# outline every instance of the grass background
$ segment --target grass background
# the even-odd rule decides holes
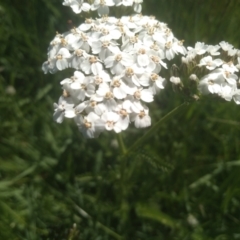
[[[240,114],[239,107],[233,103],[206,100],[190,105],[186,111],[163,124],[159,131],[140,149],[129,155],[125,163],[124,178],[120,178],[123,168],[116,143],[116,136],[112,133],[105,133],[95,140],[87,140],[83,138],[72,121],[65,121],[61,126],[52,121],[53,105],[61,93],[59,81],[70,74],[66,71],[51,75],[44,75],[41,70],[41,66],[46,57],[47,48],[56,31],[65,32],[75,25],[79,25],[79,18],[72,14],[69,8],[63,7],[60,0],[11,0],[0,0],[0,230],[0,239],[5,240],[61,240],[93,240],[131,239],[142,240],[227,240],[240,239]],[[239,22],[240,2],[228,0],[194,0],[177,1],[173,0],[145,0],[142,14],[154,15],[161,21],[166,22],[178,39],[184,39],[186,46],[193,45],[198,41],[215,44],[223,40],[228,41],[238,48],[240,44]],[[183,101],[168,89],[160,94],[151,105],[151,116],[154,123]],[[122,135],[128,147],[144,134],[147,130],[137,130],[132,128]]]

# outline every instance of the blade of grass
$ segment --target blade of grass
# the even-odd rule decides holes
[[[150,128],[148,132],[140,138],[125,152],[125,156],[126,156],[131,152],[137,149],[138,148],[145,142],[153,135],[156,134],[156,133],[162,124],[179,112],[184,110],[188,105],[188,103],[184,102],[186,103],[184,103],[177,107],[167,114],[162,118],[154,125]]]

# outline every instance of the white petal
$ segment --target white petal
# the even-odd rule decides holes
[[[152,102],[153,101],[153,97],[152,92],[147,89],[145,89],[141,91],[141,99],[146,102]]]
[[[121,99],[125,98],[127,94],[126,93],[121,87],[117,87],[113,89],[113,93],[114,95],[117,99]]]
[[[137,59],[139,65],[143,67],[147,66],[149,63],[149,57],[145,54],[140,54]]]
[[[150,81],[149,78],[149,74],[145,73],[147,74],[144,74],[140,77],[139,82],[142,86],[149,86]]]
[[[235,94],[234,96],[233,94],[233,99],[235,102],[235,103],[239,105],[240,103],[240,94]]]
[[[81,8],[82,8],[83,11],[88,12],[91,8],[91,6],[87,3],[83,3]]]
[[[72,89],[81,89],[81,85],[80,82],[76,82],[78,81],[74,82],[70,85]]]
[[[102,70],[103,68],[101,63],[97,62],[91,65],[91,69],[94,75],[98,75]]]
[[[135,122],[135,126],[138,128],[143,128],[147,127],[151,125],[151,119],[147,114],[144,118],[140,118],[139,116],[136,117]]]
[[[116,101],[114,99],[110,99],[105,102],[106,106],[109,111],[112,111],[116,109],[117,105]]]
[[[111,70],[112,73],[118,75],[122,74],[124,72],[125,68],[121,63],[118,63],[114,65]]]
[[[62,111],[56,110],[58,111],[54,112],[53,117],[54,120],[58,123],[62,123],[64,119],[64,112]]]
[[[119,120],[120,125],[121,123],[121,128],[122,130],[126,130],[128,128],[130,120],[129,121],[129,116],[125,116],[127,117],[121,118]]]
[[[108,68],[112,67],[114,62],[114,56],[111,56],[107,57],[104,61],[105,67]]]
[[[65,117],[68,118],[72,118],[76,116],[75,111],[74,109],[69,110],[71,109],[67,110],[65,110]]]
[[[70,58],[71,56],[71,55],[68,49],[65,48],[61,48],[58,53],[58,55],[62,55],[63,58]]]
[[[62,70],[66,69],[68,66],[68,61],[65,59],[61,59],[56,61],[56,67],[59,68],[57,69],[61,71]]]
[[[83,80],[85,77],[83,73],[79,71],[75,71],[74,73],[74,77],[75,77],[79,80]]]
[[[116,30],[111,31],[111,37],[112,39],[116,39],[116,40],[120,38],[121,36],[121,32],[120,31],[115,29]]]
[[[122,130],[121,124],[118,122],[114,125],[114,131],[117,133],[121,132]]]
[[[158,88],[163,89],[164,88],[163,84],[165,80],[166,79],[164,79],[160,77],[156,80],[156,84]]]
[[[134,7],[134,11],[138,13],[141,13],[142,9],[142,8],[141,4],[135,4]]]
[[[77,106],[76,107],[75,109],[76,113],[80,113],[83,112],[87,105],[87,102],[86,101],[81,103]]]

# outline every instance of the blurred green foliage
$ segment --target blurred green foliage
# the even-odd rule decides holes
[[[59,125],[52,121],[53,104],[61,93],[59,82],[68,73],[62,72],[52,75],[44,75],[41,70],[42,63],[46,58],[47,48],[56,31],[63,33],[79,23],[79,19],[68,8],[63,7],[60,0],[11,0],[6,1],[0,0],[0,192],[0,240],[7,240],[61,240],[88,240],[132,239],[137,240],[180,240],[227,240],[240,239],[240,108],[233,103],[206,100],[189,106],[187,110],[162,125],[161,129],[141,148],[122,159],[116,146],[116,135],[109,133],[102,134],[98,140],[85,140],[70,120]],[[223,40],[228,41],[240,49],[239,37],[240,2],[228,0],[215,1],[189,0],[182,1],[170,0],[145,0],[143,13],[156,16],[159,20],[167,23],[178,39],[185,39],[186,45],[192,45],[197,41],[203,41],[209,44],[215,44]],[[182,102],[169,88],[162,92],[151,106],[153,123]],[[128,147],[148,130],[129,129],[123,136]]]

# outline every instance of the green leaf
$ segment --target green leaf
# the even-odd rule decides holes
[[[147,218],[152,220],[157,221],[164,225],[175,229],[176,228],[180,228],[180,221],[174,219],[165,213],[164,213],[158,209],[148,206],[140,204],[138,204],[136,208],[136,212],[139,217]]]

